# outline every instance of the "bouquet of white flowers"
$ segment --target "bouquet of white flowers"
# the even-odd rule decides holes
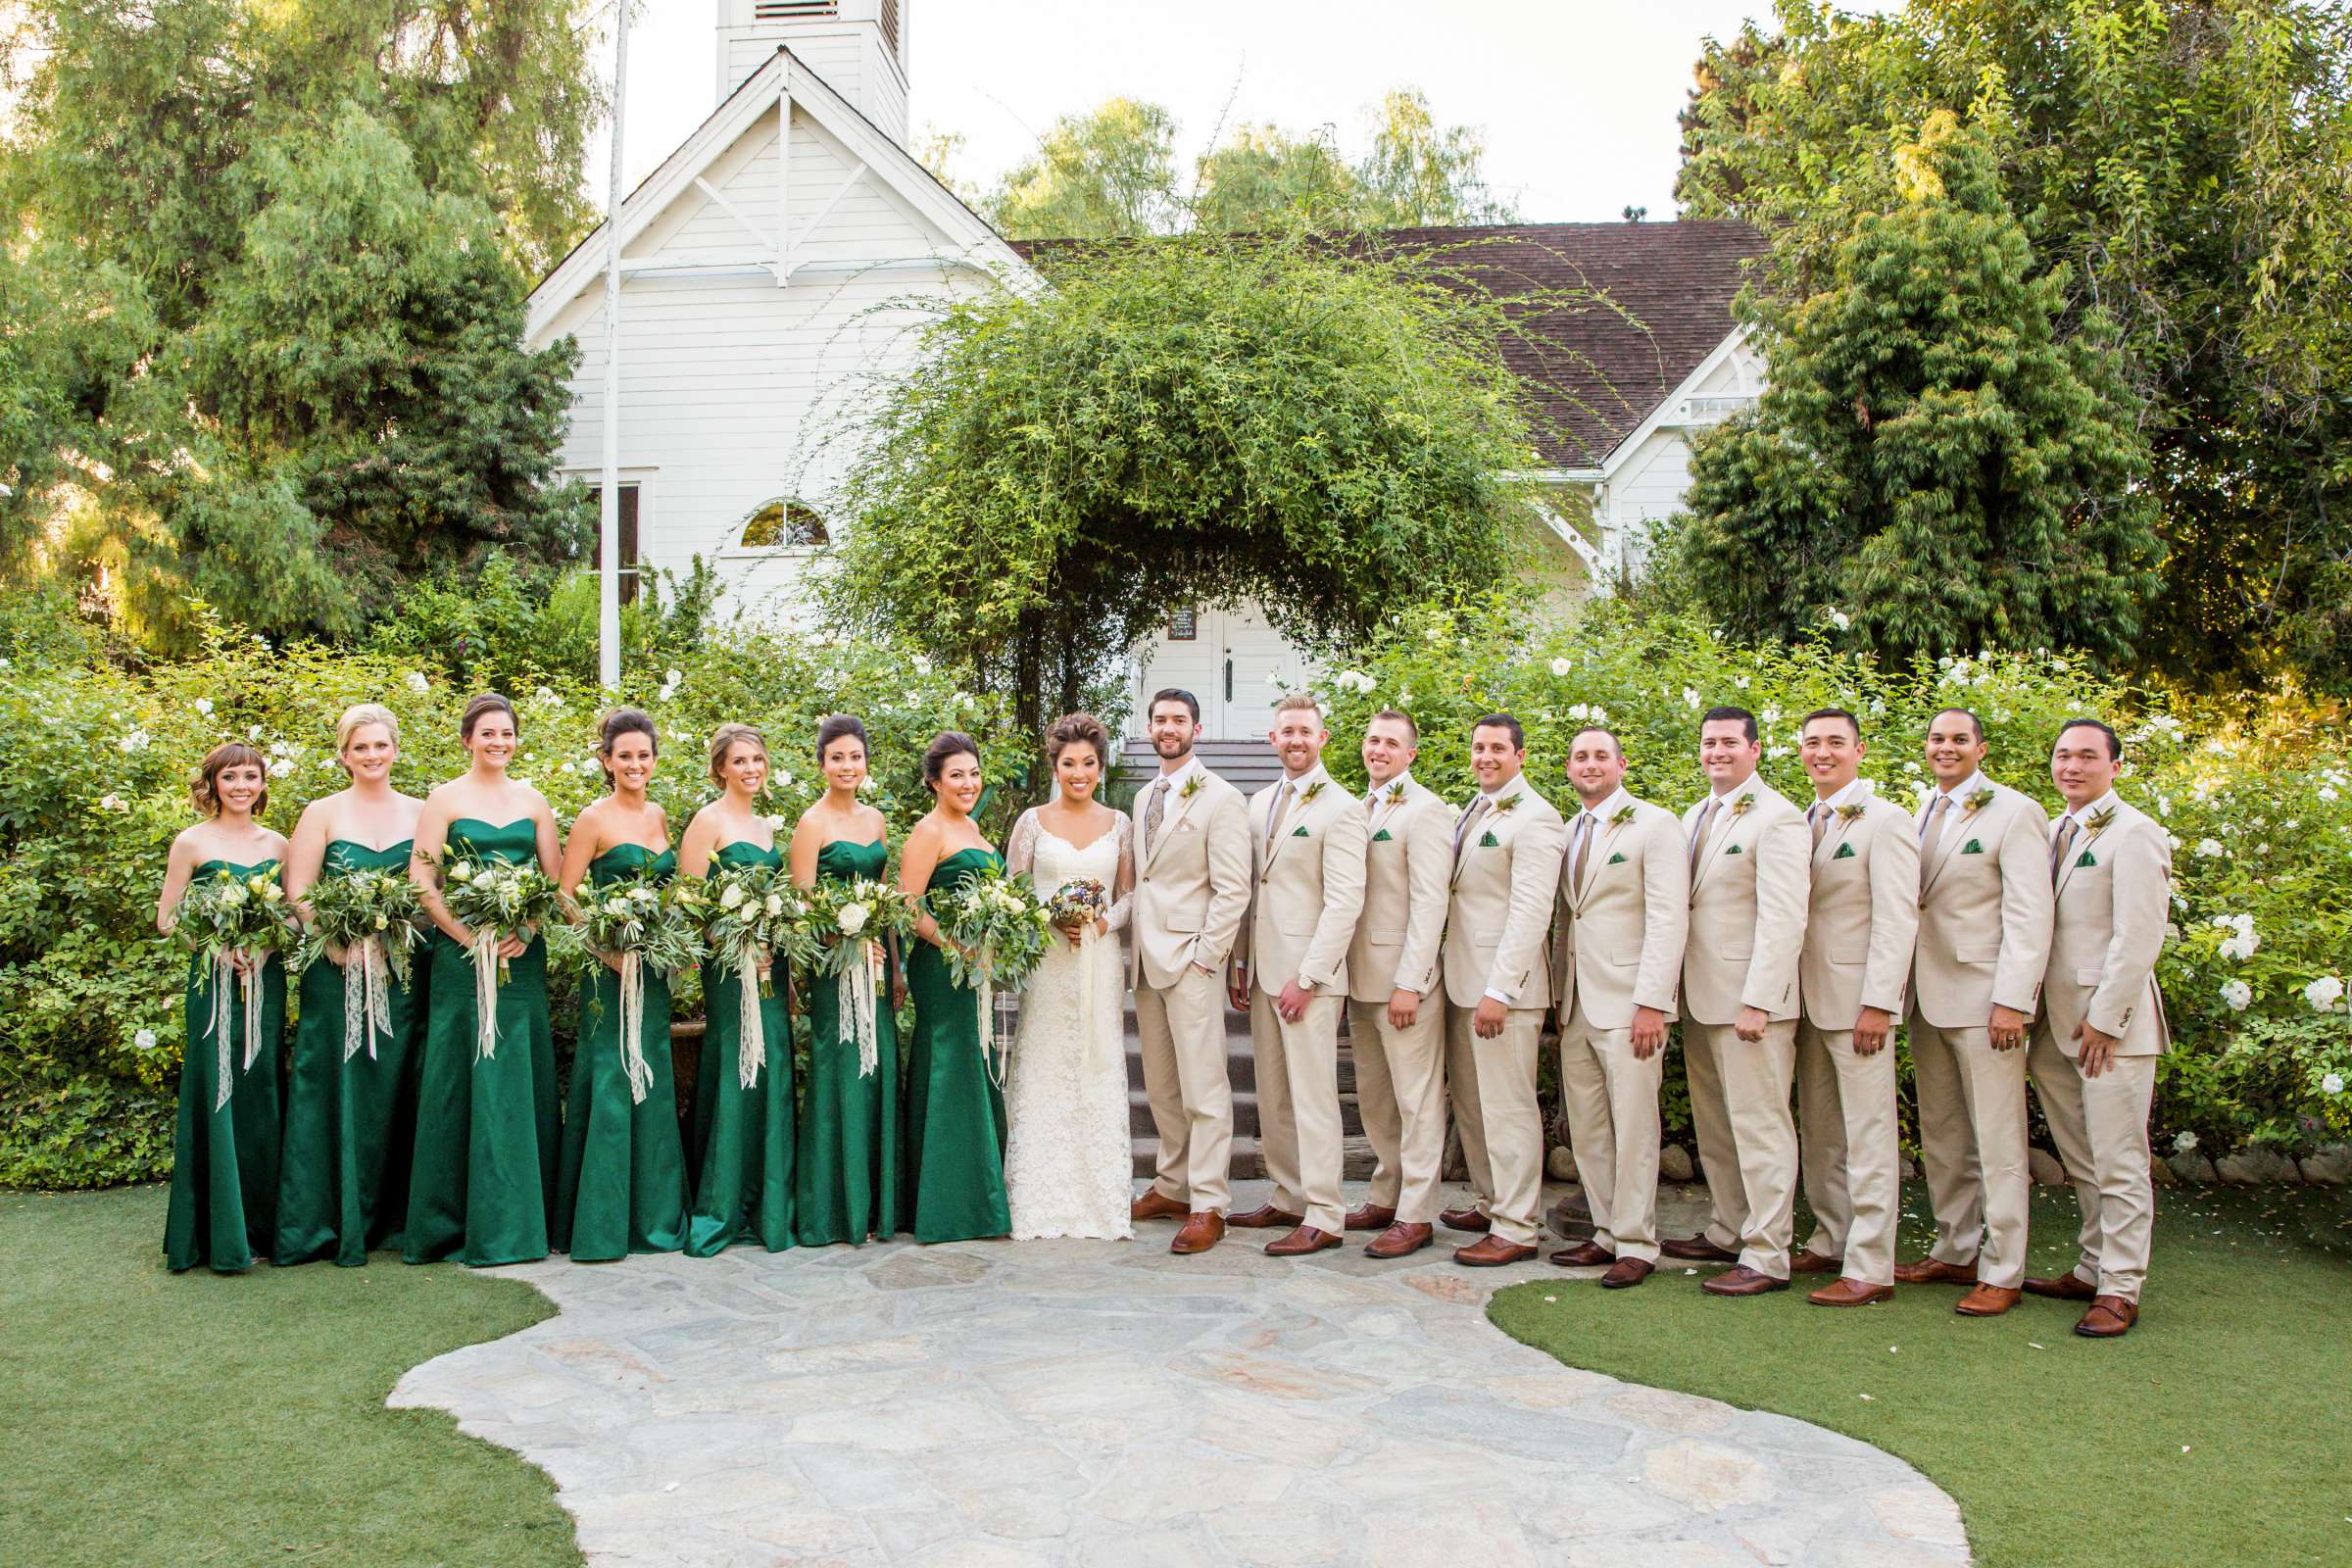
[[[557,883],[532,864],[451,856],[439,861],[443,877],[443,896],[451,916],[473,933],[472,956],[476,976],[477,1058],[493,1057],[496,1044],[498,988],[511,980],[511,962],[497,952],[502,942],[510,936],[527,940],[559,913],[561,894]]]
[[[642,1102],[652,1084],[652,1072],[641,1048],[645,968],[673,973],[696,963],[702,952],[697,927],[686,906],[660,880],[642,874],[597,887],[583,887],[576,902],[579,919],[556,929],[551,942],[570,963],[592,976],[609,956],[616,960],[619,997],[619,1047],[634,1104]]]
[[[860,1076],[872,1076],[878,1065],[877,998],[882,969],[882,943],[886,936],[906,934],[914,922],[914,905],[894,883],[866,880],[820,879],[807,894],[803,928],[811,950],[810,968],[837,980],[838,1027],[842,1037],[856,1035],[859,1048]]]
[[[358,969],[359,993],[354,1006],[347,968],[344,1015],[344,1060],[350,1060],[365,1044],[372,1059],[377,1036],[391,1034],[388,976],[396,976],[404,987],[411,983],[411,953],[419,939],[424,917],[418,890],[406,874],[378,869],[359,868],[323,876],[312,885],[305,900],[311,911],[308,934],[292,965],[304,971],[333,949],[344,950]]]
[[[687,901],[717,972],[738,982],[738,1081],[743,1089],[755,1088],[763,1054],[759,1001],[773,996],[772,960],[778,956],[799,956],[808,949],[802,925],[803,898],[785,868],[755,865],[718,866],[700,886],[680,883],[680,896]]]
[[[227,1104],[232,1092],[231,990],[240,997],[246,1043],[242,1070],[251,1070],[261,1048],[261,970],[270,953],[290,953],[300,940],[276,866],[241,874],[224,868],[190,884],[177,905],[172,925],[175,937],[213,970],[213,1012],[207,1024],[218,1050],[216,1110]]]
[[[994,867],[925,898],[948,943],[944,954],[954,982],[977,991],[980,1042],[985,1060],[995,1046],[995,999],[998,986],[1018,987],[1042,960],[1055,921],[1051,910],[1038,897],[1028,874],[1007,875]],[[1004,1064],[1001,1056],[996,1066],[1002,1083]]]

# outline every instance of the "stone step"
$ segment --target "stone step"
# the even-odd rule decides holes
[[[1195,754],[1207,769],[1249,796],[1275,783],[1282,776],[1281,764],[1264,739],[1200,741]],[[1148,740],[1130,740],[1120,754],[1119,769],[1124,782],[1137,789],[1147,786],[1158,771],[1158,760]]]
[[[1233,1141],[1231,1181],[1263,1179],[1265,1172],[1261,1149],[1257,1138],[1237,1133]],[[1350,1181],[1368,1180],[1377,1164],[1369,1141],[1358,1130],[1346,1138],[1343,1147],[1344,1177]],[[1147,1133],[1132,1138],[1133,1171],[1138,1180],[1148,1181],[1155,1174],[1156,1139]]]
[[[1255,1137],[1260,1129],[1257,1100],[1253,1093],[1237,1090],[1233,1096],[1233,1121],[1236,1136]],[[1147,1091],[1139,1085],[1130,1089],[1130,1129],[1132,1135],[1140,1137],[1153,1134],[1155,1129]],[[1343,1133],[1349,1137],[1362,1135],[1363,1127],[1356,1100],[1352,1094],[1345,1094],[1339,1102]]]

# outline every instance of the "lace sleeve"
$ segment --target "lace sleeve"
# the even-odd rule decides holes
[[[1116,827],[1118,850],[1113,901],[1105,914],[1106,925],[1111,933],[1123,932],[1129,920],[1136,878],[1132,837],[1133,830],[1132,819],[1128,813],[1119,812]]]
[[[1008,838],[1005,854],[1005,871],[1009,876],[1033,872],[1038,830],[1036,810],[1032,808],[1023,811]]]

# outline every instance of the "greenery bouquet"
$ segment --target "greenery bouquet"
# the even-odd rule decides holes
[[[511,981],[511,962],[497,953],[502,941],[511,936],[527,941],[559,914],[561,895],[557,883],[533,865],[461,857],[447,857],[440,863],[443,876],[443,896],[452,917],[473,933],[472,956],[476,978],[477,1060],[495,1056],[498,988]]]
[[[687,903],[672,893],[670,886],[650,876],[640,875],[582,891],[576,921],[556,928],[554,944],[567,961],[590,975],[609,960],[618,975],[620,1052],[634,1104],[643,1102],[654,1076],[642,1051],[644,977],[647,967],[669,973],[695,965],[703,952],[700,934]]]
[[[997,987],[1018,987],[1041,961],[1056,921],[1052,909],[1039,898],[1028,874],[1010,875],[994,868],[925,898],[948,942],[945,955],[953,981],[976,991],[981,1049],[984,1058],[997,1047],[994,1013]],[[997,1067],[1001,1083],[1004,1065],[1000,1052]]]
[[[790,957],[805,952],[802,894],[783,867],[732,865],[719,868],[699,887],[680,884],[680,896],[688,901],[717,973],[737,980],[739,1019],[738,1077],[741,1088],[755,1088],[763,1054],[759,1001],[773,996],[772,960],[779,954]]]
[[[216,1110],[227,1104],[232,1092],[231,989],[241,1002],[245,1035],[244,1070],[250,1070],[260,1053],[262,998],[260,972],[270,954],[290,952],[300,940],[276,866],[241,874],[225,869],[192,882],[177,905],[172,931],[194,956],[213,969],[213,1008],[207,1031],[215,1040],[219,1057]]]
[[[821,879],[808,894],[803,926],[812,950],[811,969],[837,980],[838,1028],[842,1037],[855,1036],[858,1044],[860,1076],[872,1076],[878,1065],[876,1019],[878,989],[883,969],[883,939],[910,931],[915,917],[914,903],[894,884],[880,881]]]
[[[349,1061],[365,1044],[372,1059],[377,1036],[391,1034],[389,979],[396,976],[403,987],[410,985],[413,950],[420,939],[424,916],[418,890],[406,873],[359,867],[322,876],[308,890],[309,931],[292,962],[297,971],[305,970],[334,950],[345,953],[344,1060]],[[349,983],[354,966],[360,983],[356,1006]]]

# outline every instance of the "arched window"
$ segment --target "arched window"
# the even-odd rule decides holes
[[[828,544],[829,534],[825,522],[815,511],[797,499],[779,498],[765,503],[752,514],[743,527],[739,542],[741,549],[811,548]]]

